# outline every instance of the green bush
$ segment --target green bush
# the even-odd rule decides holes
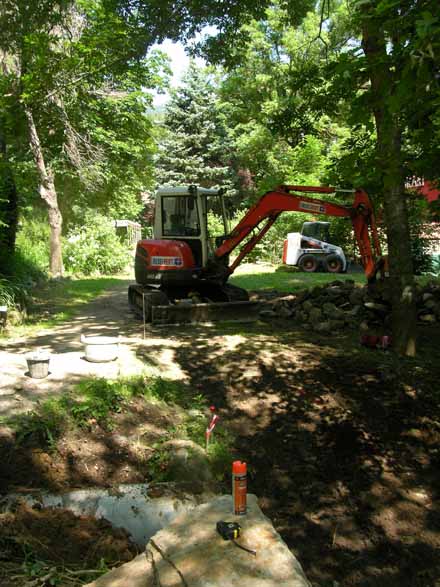
[[[431,256],[429,253],[429,242],[417,234],[412,236],[411,243],[411,248],[414,270],[415,275],[420,275],[433,272],[433,261]]]
[[[411,248],[414,271],[415,275],[421,275],[433,271],[432,259],[429,250],[429,240],[423,235],[424,231],[424,224],[428,218],[428,202],[422,197],[415,197],[411,194],[408,198],[408,214],[411,243]]]
[[[6,306],[10,309],[23,307],[26,303],[28,295],[26,287],[22,284],[20,282],[0,277],[0,306]]]
[[[434,275],[439,276],[440,276],[440,255],[432,255],[431,258],[431,270]]]
[[[15,253],[0,260],[0,305],[6,305],[10,308],[24,306],[29,296],[30,289],[37,283],[43,281],[47,278],[47,270],[49,262],[48,239],[48,227],[40,220],[29,220],[24,218],[19,227],[17,234]]]
[[[39,281],[47,276],[49,265],[49,235],[50,231],[47,219],[37,215],[37,218],[31,219],[24,217],[21,222],[17,233],[16,246],[16,251],[13,270],[14,275],[23,279],[31,279],[35,281]]]
[[[43,223],[37,220],[31,221],[24,219],[17,234],[15,253],[0,260],[0,305],[6,305],[9,310],[14,309],[21,311],[27,306],[30,298],[30,291],[35,284],[44,281],[47,277],[47,272],[49,256],[48,247],[48,230]]]
[[[72,273],[88,275],[93,274],[114,274],[122,270],[127,266],[130,257],[128,246],[120,240],[116,234],[112,221],[101,215],[95,213],[86,215],[83,224],[70,231],[64,243],[64,261],[66,269]]]
[[[224,229],[223,220],[221,216],[216,214],[212,211],[209,211],[207,216],[208,230],[210,237],[216,237],[224,235]]]

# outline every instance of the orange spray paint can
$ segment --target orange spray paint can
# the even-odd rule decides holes
[[[247,466],[245,462],[238,461],[234,461],[232,465],[232,486],[233,508],[233,513],[236,515],[245,515],[247,510],[246,506],[247,488]]]

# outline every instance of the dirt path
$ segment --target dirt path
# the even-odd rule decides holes
[[[111,288],[92,302],[83,305],[75,316],[59,325],[48,329],[44,329],[25,337],[0,341],[0,414],[5,416],[33,409],[37,402],[60,394],[73,384],[87,376],[100,376],[112,378],[122,375],[127,376],[145,371],[145,363],[137,356],[139,348],[144,350],[139,354],[145,357],[152,346],[162,344],[158,338],[142,340],[143,332],[142,323],[133,317],[127,302],[127,288],[130,281],[122,280],[117,285]],[[83,359],[84,348],[80,341],[81,334],[119,336],[121,341],[119,359],[110,363],[90,363]],[[48,351],[51,357],[49,377],[41,380],[30,378],[27,373],[26,354],[39,349]],[[180,377],[180,371],[175,369],[170,359],[170,353],[165,350],[159,362],[161,366],[160,370],[169,377]]]

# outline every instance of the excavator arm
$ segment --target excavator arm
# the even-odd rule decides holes
[[[353,206],[345,206],[291,192],[331,194],[337,191],[334,187],[321,187],[282,185],[263,195],[256,204],[252,206],[240,222],[217,249],[214,254],[217,260],[225,259],[256,227],[259,231],[252,236],[242,249],[234,261],[227,269],[227,275],[231,274],[244,258],[259,242],[282,212],[289,211],[295,211],[339,217],[347,217],[351,219],[364,270],[368,280],[373,281],[376,277],[378,270],[383,271],[384,263],[379,242],[373,208],[367,193],[361,189],[355,190]]]

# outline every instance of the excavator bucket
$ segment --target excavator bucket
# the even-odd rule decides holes
[[[171,305],[154,306],[152,309],[152,324],[157,325],[207,323],[222,321],[249,322],[258,320],[260,311],[262,307],[261,303],[257,301],[237,301],[235,302],[203,303],[189,304],[191,303],[183,303]]]

